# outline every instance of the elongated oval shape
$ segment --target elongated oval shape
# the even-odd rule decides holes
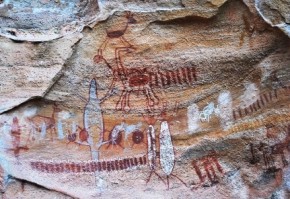
[[[171,138],[171,136],[169,128],[167,121],[163,121],[161,124],[160,135],[159,133],[160,147],[160,161],[161,167],[164,172],[166,175],[170,175],[172,173],[174,165],[175,158],[174,154],[174,150]]]
[[[150,169],[154,169],[156,165],[156,148],[155,135],[155,131],[153,126],[151,125],[149,125],[147,133],[148,145],[148,160]]]

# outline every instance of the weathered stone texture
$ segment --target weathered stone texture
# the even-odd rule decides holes
[[[10,198],[202,198],[290,198],[290,192],[290,124],[289,103],[290,93],[289,6],[287,1],[232,0],[163,0],[105,1],[101,0],[75,1],[11,1],[5,0],[0,3],[0,166],[0,186],[3,197]]]

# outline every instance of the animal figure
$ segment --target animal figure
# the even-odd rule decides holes
[[[107,95],[111,94],[113,89],[118,81],[122,83],[121,95],[118,100],[116,104],[116,109],[121,110],[127,112],[131,109],[130,104],[130,96],[133,92],[139,94],[140,92],[143,93],[147,100],[147,104],[148,110],[152,110],[155,106],[159,104],[159,100],[158,96],[154,93],[154,87],[163,88],[167,86],[177,85],[181,85],[185,84],[190,85],[195,81],[197,81],[196,76],[196,72],[194,67],[185,67],[181,68],[171,71],[167,71],[163,72],[159,70],[158,72],[150,72],[145,68],[132,68],[130,69],[124,66],[121,59],[121,54],[124,52],[131,52],[135,49],[126,47],[116,48],[116,68],[109,64],[104,57],[102,59],[108,67],[113,73],[113,80],[106,95],[103,98],[105,99]]]
[[[56,118],[56,113],[60,112],[62,110],[55,104],[51,107],[53,108],[52,113],[52,115],[50,117],[48,116],[37,115],[31,118],[27,118],[32,124],[32,125],[36,127],[37,131],[40,132],[42,127],[41,126],[45,125],[45,129],[50,131],[51,135],[51,139],[53,140],[53,134],[56,134],[56,125],[57,127]]]
[[[210,119],[212,114],[215,113],[217,115],[219,114],[219,110],[218,105],[215,109],[214,104],[215,103],[211,102],[206,106],[204,107],[203,112],[202,110],[199,116],[201,121],[203,122],[207,121],[208,123]]]
[[[121,145],[122,137],[122,132],[124,132],[125,128],[125,123],[121,123],[120,125],[116,125],[110,133],[109,135],[109,139],[108,141],[109,145],[106,147],[108,148],[112,145],[117,145],[121,147],[121,148],[125,148]]]
[[[94,57],[94,61],[97,63],[101,60],[103,56],[103,52],[105,49],[107,44],[110,39],[114,39],[119,38],[122,43],[126,46],[129,47],[133,47],[132,44],[131,44],[123,37],[125,33],[128,28],[129,24],[134,24],[137,22],[134,18],[132,13],[128,11],[125,16],[127,20],[126,24],[124,28],[119,30],[106,30],[107,37],[105,41],[103,42],[101,46],[98,50],[98,54]],[[116,55],[116,50],[115,53]]]
[[[69,130],[68,129],[67,140],[68,140],[67,145],[71,143],[75,143],[81,145],[89,145],[89,141],[88,141],[90,134],[89,136],[88,129],[84,128],[81,128],[81,127],[77,125],[78,130],[76,130],[73,132]],[[79,139],[79,141],[77,141],[77,136]]]
[[[69,134],[67,136],[68,141],[67,145],[70,143],[74,143],[76,140],[77,136],[77,132],[73,132],[73,133],[69,130],[68,129]]]

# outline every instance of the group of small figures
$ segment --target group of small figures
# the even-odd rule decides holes
[[[255,145],[252,143],[250,143],[250,147],[251,157],[250,162],[251,164],[255,164],[259,163],[261,158],[259,154],[262,153],[262,157],[266,168],[266,171],[271,172],[275,172],[281,169],[281,168],[277,167],[277,163],[275,160],[277,155],[280,156],[282,165],[283,168],[287,166],[289,163],[285,156],[285,151],[289,151],[290,153],[290,123],[287,128],[287,133],[286,138],[282,141],[271,145],[264,142],[260,142],[260,143]],[[268,132],[271,131],[269,130],[275,126],[269,126],[268,124],[267,128]],[[269,137],[269,133],[268,134]]]

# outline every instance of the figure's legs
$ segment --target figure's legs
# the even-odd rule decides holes
[[[152,108],[152,103],[155,103],[153,102],[152,101],[152,100],[149,95],[148,90],[148,88],[144,88],[144,92],[143,90],[145,96],[147,100],[147,105],[149,108],[149,110],[151,106]]]
[[[72,142],[70,141],[69,140],[66,144],[66,147]]]
[[[104,96],[105,97],[102,97],[100,101],[102,102],[114,94],[112,91],[113,91],[113,87],[115,86],[116,80],[114,76],[111,84],[112,85],[110,85],[108,90]]]
[[[126,149],[120,144],[120,143],[116,145],[120,146],[122,149]]]
[[[98,55],[102,57],[104,55],[102,54],[105,49],[107,44],[109,40],[109,38],[106,38],[106,39],[102,44],[98,50]]]
[[[222,167],[219,163],[216,157],[213,157],[212,160],[215,164],[217,168],[220,173],[223,173],[223,171]]]
[[[149,175],[146,181],[146,185],[150,180],[151,178],[153,173],[165,184],[166,184],[164,180],[161,178],[159,174],[157,174],[155,170],[151,170]]]
[[[130,104],[130,97],[131,91],[127,91],[129,92],[126,92],[125,98],[124,111],[127,112],[131,109],[130,106],[129,102]]]
[[[121,110],[124,111],[126,104],[127,95],[128,91],[126,89],[125,92],[122,98],[121,105]]]
[[[214,183],[218,182],[218,178],[214,169],[212,165],[210,165],[209,168],[213,176],[214,177],[212,182]]]
[[[130,46],[127,46],[135,49],[132,44],[127,41],[122,35],[120,38],[123,44],[126,45],[126,44]]]
[[[153,89],[149,86],[148,85],[149,89],[148,87],[148,93],[150,97],[153,101],[153,105],[155,105],[159,104],[159,99],[155,93],[154,93]]]
[[[173,174],[170,175],[176,178],[187,187],[186,183],[177,176]]]
[[[110,141],[108,145],[106,148],[107,149],[112,145]]]
[[[207,166],[206,164],[205,169],[207,176],[212,184],[213,180],[213,179],[209,171],[208,164]]]
[[[157,105],[159,102],[159,100],[157,96],[156,97],[154,93],[151,88],[152,87],[147,86],[145,87],[144,88],[144,93],[147,99],[147,107],[148,105],[149,109],[154,108],[154,105]]]
[[[192,161],[192,164],[196,172],[196,173],[198,176],[200,180],[200,183],[203,183],[204,182],[204,178],[205,178],[202,174],[200,169],[199,168],[196,163],[196,161]]]
[[[118,110],[122,110],[123,106],[122,102],[123,104],[123,99],[126,91],[124,90],[123,90],[120,97],[119,96],[119,100],[117,102],[115,109]]]
[[[153,173],[153,171],[151,170],[149,175],[147,179],[146,180],[146,184],[149,182]]]
[[[100,59],[103,59],[103,51],[106,47],[107,44],[109,40],[107,37],[106,39],[102,44],[98,50],[97,56],[96,54],[93,59],[94,61],[94,62],[98,63],[102,60]]]

